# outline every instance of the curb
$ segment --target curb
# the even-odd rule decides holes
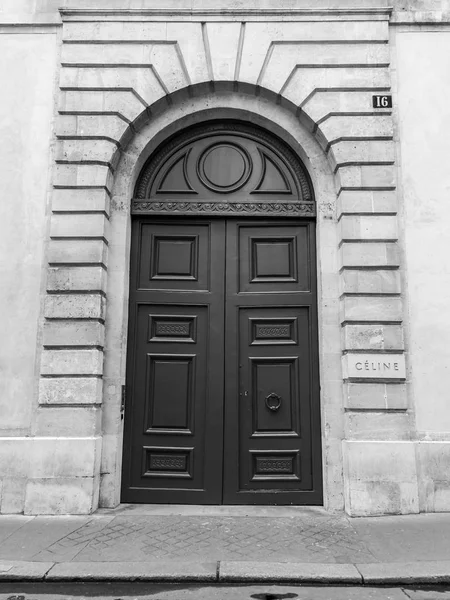
[[[370,586],[416,584],[450,584],[450,561],[435,561],[395,563],[338,564],[330,563],[287,563],[244,561],[226,561],[202,563],[169,561],[137,562],[69,562],[61,563],[13,561],[2,561],[0,565],[0,582],[27,582],[31,581],[50,582],[124,582],[128,581],[207,584],[211,585],[237,583],[253,584],[262,583],[288,583],[293,584]]]

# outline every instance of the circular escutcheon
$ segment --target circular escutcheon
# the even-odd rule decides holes
[[[199,177],[205,186],[214,191],[221,193],[228,193],[236,190],[243,186],[248,180],[251,173],[251,161],[249,156],[245,149],[232,143],[220,142],[208,147],[201,155],[198,162],[198,173]]]

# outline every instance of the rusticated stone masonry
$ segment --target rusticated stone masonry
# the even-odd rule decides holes
[[[116,164],[139,122],[149,118],[153,103],[183,88],[207,82],[231,81],[269,90],[296,109],[299,118],[321,145],[335,175],[340,241],[341,318],[346,410],[385,410],[406,408],[405,386],[396,379],[362,379],[347,370],[348,357],[358,353],[375,357],[403,353],[402,315],[397,224],[397,205],[392,114],[389,108],[373,109],[372,94],[390,92],[390,65],[387,9],[347,10],[331,9],[322,11],[236,11],[232,14],[188,11],[62,10],[63,28],[57,125],[57,147],[48,262],[49,266],[39,403],[43,406],[90,407],[101,406],[106,288],[108,260],[110,197]],[[99,435],[96,412],[90,412],[92,438]],[[96,486],[98,471],[91,475]]]

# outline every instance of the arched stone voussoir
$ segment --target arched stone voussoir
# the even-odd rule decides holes
[[[306,165],[319,154],[324,154],[314,141],[312,133],[315,125],[293,103],[274,91],[248,82],[226,81],[208,81],[186,87],[166,95],[141,112],[125,129],[118,143],[120,150],[120,164],[127,164],[136,174],[159,144],[184,128],[205,121],[219,119],[231,119],[256,124],[274,133],[292,147]],[[285,128],[280,118],[281,114],[289,114],[305,133],[301,140],[291,134],[292,127]],[[115,188],[114,195],[129,197],[133,194],[133,189],[121,189]],[[164,132],[154,124],[165,121]],[[147,147],[144,152],[141,143],[142,139],[147,139]],[[309,150],[303,144],[307,138]],[[155,129],[157,134],[152,134]]]
[[[246,96],[259,97],[287,109],[296,115],[300,114],[298,106],[274,90],[247,82],[243,81],[220,80],[218,81],[206,81],[181,88],[160,98],[143,111],[132,121],[131,126],[137,131],[146,125],[148,118],[154,118],[164,112],[171,106],[178,104],[188,103],[193,99],[218,94],[242,94]]]
[[[140,112],[128,125],[123,131],[118,143],[118,147],[115,151],[116,157],[120,159],[136,135],[146,127],[154,120],[163,115],[173,107],[179,107],[181,112],[185,109],[187,116],[191,113],[193,102],[197,99],[204,98],[206,103],[204,107],[205,111],[208,105],[212,106],[210,98],[225,98],[238,95],[244,98],[255,98],[272,105],[275,120],[277,107],[281,107],[293,114],[307,131],[311,133],[316,129],[316,125],[312,119],[295,104],[284,96],[271,89],[243,81],[207,81],[184,87],[162,97]],[[253,122],[258,121],[254,114],[248,113],[245,118]],[[219,109],[218,103],[214,101],[214,110]],[[224,101],[222,105],[224,109],[228,107],[228,103]],[[112,157],[111,164],[115,167],[117,163]],[[240,112],[245,113],[244,106]]]

